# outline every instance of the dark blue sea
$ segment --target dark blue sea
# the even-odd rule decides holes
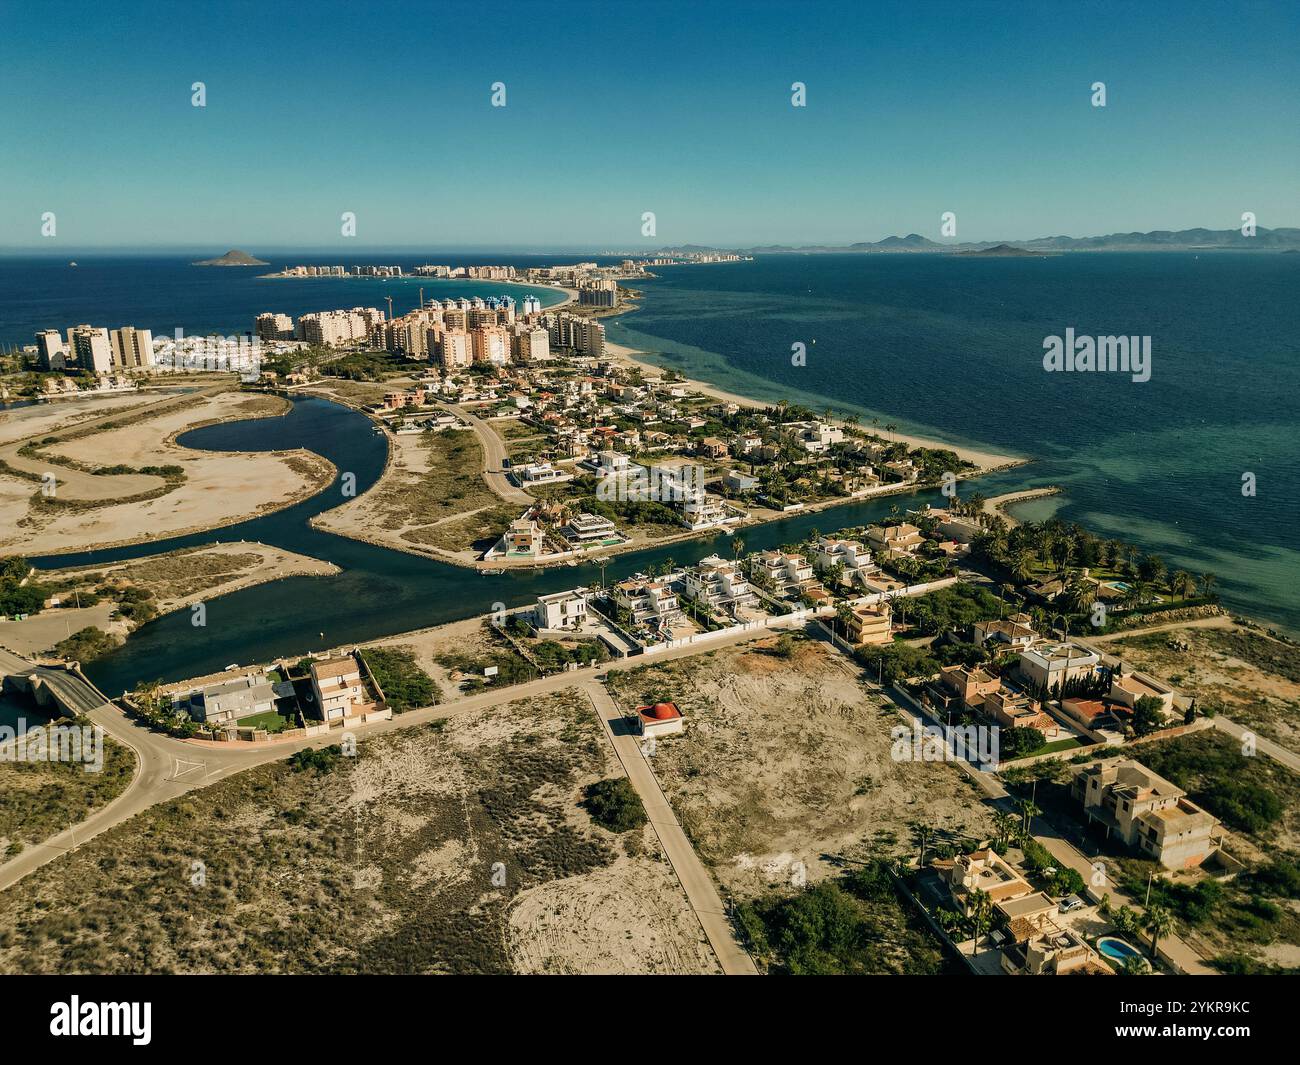
[[[982,493],[1057,483],[1065,493],[1012,511],[1026,518],[1055,512],[1105,535],[1129,539],[1166,556],[1173,567],[1218,574],[1222,596],[1233,606],[1300,631],[1300,254],[1167,252],[1075,254],[1041,258],[987,258],[941,255],[768,255],[751,262],[675,267],[647,285],[643,307],[610,327],[610,339],[659,353],[653,360],[758,399],[798,399],[958,443],[980,444],[1034,459],[1032,465],[986,480]],[[1043,369],[1044,338],[1075,334],[1151,336],[1151,377],[1141,384],[1120,373],[1048,373]],[[807,365],[791,365],[791,344],[806,344]],[[1255,474],[1256,495],[1242,495],[1244,473]]]
[[[1228,604],[1300,632],[1300,254],[1095,253],[1010,259],[924,255],[768,255],[750,262],[662,268],[660,278],[636,284],[645,294],[639,310],[609,324],[609,338],[651,351],[653,360],[757,399],[802,401],[951,441],[999,449],[1033,461],[980,483],[984,494],[1049,484],[1062,485],[1063,495],[1022,505],[1015,513],[1036,519],[1053,512],[1109,536],[1125,537],[1166,556],[1172,567],[1214,572]],[[388,295],[399,313],[416,305],[421,285],[426,296],[527,294],[522,287],[494,283],[420,280],[261,280],[256,275],[294,263],[508,262],[521,266],[593,257],[378,253],[347,257],[302,253],[274,256],[268,268],[195,268],[187,264],[201,254],[162,257],[78,256],[75,269],[62,258],[0,258],[0,344],[30,344],[37,329],[91,323],[228,334],[248,330],[261,310],[293,314],[357,304],[383,306]],[[1069,329],[1080,335],[1147,335],[1152,343],[1151,380],[1134,383],[1127,374],[1044,372],[1043,339]],[[807,365],[791,366],[791,344],[806,344]],[[1256,495],[1242,495],[1244,473],[1255,474]],[[544,304],[559,296],[541,288]]]

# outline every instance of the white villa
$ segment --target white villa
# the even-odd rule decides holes
[[[704,559],[686,573],[684,596],[713,610],[734,607],[754,602],[757,598],[736,563],[722,558],[715,554]]]
[[[533,611],[533,622],[538,630],[579,630],[587,618],[587,597],[582,588],[539,596]]]

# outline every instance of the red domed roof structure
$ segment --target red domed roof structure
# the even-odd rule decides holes
[[[683,717],[675,703],[665,701],[639,707],[637,713],[644,719],[650,721],[669,721]]]

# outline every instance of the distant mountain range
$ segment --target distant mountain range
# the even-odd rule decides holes
[[[1052,252],[1102,250],[1108,251],[1205,250],[1285,250],[1300,249],[1300,228],[1291,227],[1271,229],[1259,227],[1254,237],[1245,237],[1239,229],[1217,230],[1198,228],[1184,230],[1119,233],[1092,237],[1051,236],[1022,241],[996,241],[953,243],[940,243],[915,233],[904,236],[890,236],[876,242],[860,242],[844,245],[770,245],[745,248],[726,248],[692,245],[660,249],[660,254],[733,252],[738,254],[823,253],[986,252],[993,255],[1010,255]]]

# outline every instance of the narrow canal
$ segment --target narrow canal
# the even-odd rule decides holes
[[[366,416],[325,399],[297,397],[286,416],[206,426],[178,437],[182,446],[214,450],[264,451],[306,448],[331,460],[340,473],[331,486],[287,509],[216,530],[125,547],[31,559],[39,567],[104,564],[204,544],[242,540],[266,543],[336,564],[343,572],[329,577],[289,577],[216,598],[206,605],[206,626],[196,627],[188,610],[166,615],[136,630],[119,649],[87,666],[86,673],[110,697],[147,680],[172,681],[219,670],[231,663],[248,664],[373,639],[490,612],[498,601],[510,607],[530,602],[540,593],[587,585],[601,577],[595,564],[490,575],[319,531],[307,524],[312,516],[346,502],[341,488],[344,474],[353,473],[358,496],[371,487],[383,471],[388,445]],[[942,500],[937,490],[874,499],[750,527],[742,532],[746,552],[799,541],[814,529],[828,530],[878,520],[896,504],[904,509]],[[613,581],[669,559],[688,564],[715,552],[729,554],[730,531],[715,536],[611,557],[604,576]]]

